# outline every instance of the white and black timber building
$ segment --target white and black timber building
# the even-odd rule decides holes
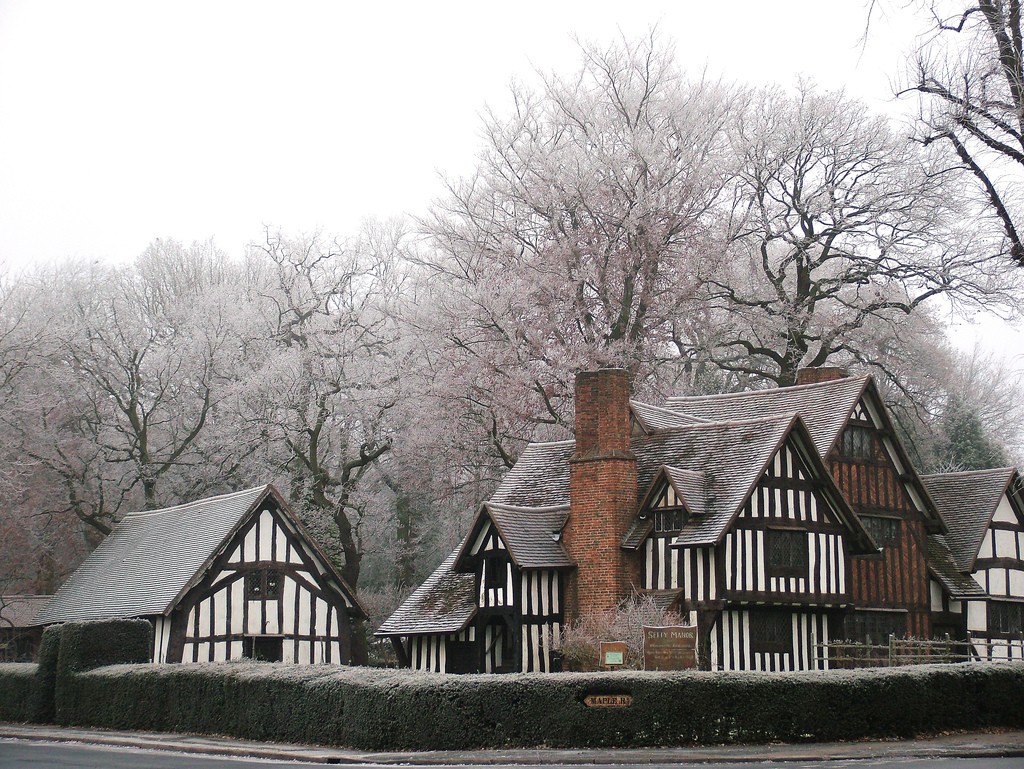
[[[576,441],[530,444],[477,517],[462,544],[377,631],[392,640],[403,665],[441,672],[549,670],[561,626],[583,615],[611,610],[634,593],[649,594],[697,627],[701,667],[719,670],[796,670],[829,667],[828,655],[819,645],[843,638],[843,618],[852,606],[851,562],[856,555],[877,554],[876,547],[832,479],[803,420],[797,413],[720,421],[712,421],[630,400],[628,381],[623,371],[584,372],[577,378]]]
[[[296,663],[347,663],[351,662],[353,621],[366,617],[352,591],[273,486],[265,486],[158,510],[129,513],[70,577],[35,619],[40,624],[100,619],[144,618],[154,625],[153,658],[155,662],[226,661],[245,657]]]
[[[1006,468],[930,475],[922,477],[950,529],[945,536],[935,536],[930,544],[935,552],[935,564],[942,564],[930,586],[935,629],[949,634],[952,638],[969,640],[973,656],[980,659],[1024,659],[1024,486],[1016,468]]]

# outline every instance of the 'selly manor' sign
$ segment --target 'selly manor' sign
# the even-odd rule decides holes
[[[692,669],[697,667],[697,627],[675,626],[664,627],[644,627],[644,670],[675,670]]]

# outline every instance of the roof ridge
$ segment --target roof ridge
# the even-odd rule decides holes
[[[497,502],[484,501],[483,505],[489,508],[494,508],[501,511],[535,513],[546,513],[566,511],[570,508],[570,504],[563,504],[544,506],[527,506],[515,505]]]
[[[524,450],[531,447],[539,447],[563,445],[567,445],[575,443],[575,439],[564,439],[556,441],[533,441],[529,442]]]
[[[780,386],[758,389],[751,389],[728,393],[723,393],[700,395],[675,395],[669,397],[669,404],[672,400],[687,401],[724,399],[740,397],[780,391],[790,392],[795,391],[804,391],[818,388],[825,389],[836,386],[841,383],[864,381],[872,377],[869,373],[856,376],[850,376],[837,379],[800,385]]]
[[[172,506],[161,508],[154,510],[142,510],[129,512],[121,519],[149,517],[175,511],[201,504],[223,501],[227,499],[266,490],[270,487],[270,483],[234,492],[229,492],[215,496],[202,498]]]
[[[699,423],[662,428],[658,430],[658,434],[674,433],[679,431],[702,430],[718,427],[734,427],[763,424],[778,424],[789,423],[799,416],[799,412],[794,410],[774,415],[769,415],[733,420],[705,420]]]
[[[922,480],[927,479],[934,479],[950,477],[958,477],[1003,472],[1018,472],[1018,468],[1014,466],[1003,466],[1005,467],[987,468],[949,472],[945,472],[925,474],[920,476]]]

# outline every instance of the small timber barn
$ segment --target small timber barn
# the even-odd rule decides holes
[[[354,595],[273,486],[264,486],[165,509],[128,514],[70,578],[35,619],[40,625],[83,620],[138,617],[151,621],[154,627],[153,661],[158,662],[223,661],[245,657],[297,663],[350,663],[353,620],[365,617]]]
[[[856,600],[856,558],[884,558],[832,477],[810,426],[799,409],[740,408],[728,416],[706,417],[685,408],[660,408],[631,401],[627,373],[610,369],[579,374],[576,383],[576,441],[530,444],[489,501],[481,506],[463,542],[381,627],[376,634],[391,638],[402,664],[440,672],[548,671],[563,626],[581,617],[609,611],[635,593],[647,594],[697,628],[700,666],[720,670],[787,670],[827,668],[829,659],[818,652],[819,644],[844,638],[846,620]],[[869,378],[860,379],[846,414],[833,415],[834,403],[818,409],[838,436],[847,420],[871,418],[859,409],[864,391],[873,394]],[[904,480],[894,480],[893,494],[902,494]],[[927,582],[921,587],[927,611]]]

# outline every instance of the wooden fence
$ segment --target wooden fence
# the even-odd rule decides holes
[[[830,668],[889,667],[905,665],[935,663],[950,663],[974,661],[999,661],[1024,659],[1024,639],[978,640],[959,641],[948,638],[933,640],[901,638],[890,635],[887,644],[869,644],[846,641],[821,644],[816,645],[819,667],[823,667],[826,659]]]

